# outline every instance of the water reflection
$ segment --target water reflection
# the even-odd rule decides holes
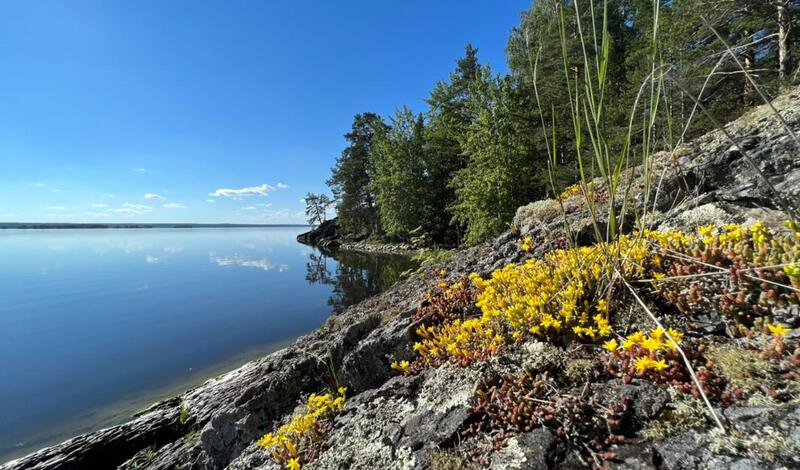
[[[266,354],[323,324],[332,310],[339,311],[391,285],[415,264],[405,257],[346,253],[324,254],[295,242],[303,227],[223,229],[73,230],[0,231],[0,356],[4,360],[0,385],[0,462],[72,436],[126,421],[128,409],[145,407],[153,401],[168,398],[245,361]]]
[[[221,267],[225,267],[236,266],[256,268],[261,269],[265,271],[269,271],[275,268],[275,264],[264,258],[260,259],[252,259],[237,257],[232,258],[220,257],[215,257],[211,261]],[[288,269],[288,265],[280,265],[280,272],[284,272],[284,268]]]
[[[307,255],[308,260],[306,264],[306,281],[311,284],[329,285],[333,287],[333,291],[327,302],[337,314],[348,306],[357,303],[366,298],[383,291],[401,279],[405,273],[418,267],[418,263],[405,256],[384,254],[370,254],[340,251],[334,254],[315,251]],[[334,272],[331,272],[330,265],[334,265]]]

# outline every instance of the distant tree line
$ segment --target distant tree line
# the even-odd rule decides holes
[[[581,82],[584,50],[600,55],[591,44],[581,44],[573,0],[538,0],[521,15],[520,24],[511,31],[506,50],[509,73],[500,75],[479,62],[477,49],[469,44],[447,80],[436,82],[426,101],[428,107],[419,113],[402,106],[393,115],[384,117],[370,112],[355,115],[351,130],[345,136],[348,144],[336,161],[327,184],[332,191],[342,232],[359,237],[371,236],[443,246],[478,243],[505,230],[519,206],[557,191],[576,178],[576,151],[583,151],[573,129],[570,83]],[[692,113],[696,97],[720,123],[734,119],[759,100],[756,91],[742,71],[743,67],[771,97],[797,77],[798,54],[792,46],[797,37],[797,17],[800,1],[768,0],[661,0],[657,31],[653,31],[655,0],[595,0],[593,13],[587,0],[581,2],[582,27],[597,26],[606,7],[611,45],[604,126],[608,135],[620,134],[619,147],[630,125],[641,130],[643,122],[628,122],[642,83],[654,68],[651,57],[657,56],[667,65],[659,97],[661,110],[655,126],[660,148],[670,149],[680,141],[707,132],[714,123],[703,113]],[[728,43],[742,64],[723,57]],[[642,145],[633,132],[632,154]],[[315,222],[326,212],[313,209]]]

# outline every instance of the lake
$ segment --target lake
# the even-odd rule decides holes
[[[174,396],[210,378],[277,349],[321,325],[330,314],[394,284],[406,270],[416,267],[408,258],[384,255],[340,254],[335,259],[294,240],[306,227],[270,227],[266,228],[51,230],[0,230],[0,361],[0,463],[81,433],[126,421],[131,414],[158,400]]]

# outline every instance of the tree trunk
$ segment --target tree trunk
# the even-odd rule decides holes
[[[791,72],[791,21],[790,12],[788,6],[788,0],[778,0],[777,4],[778,24],[778,66],[779,78],[783,81],[787,80]]]

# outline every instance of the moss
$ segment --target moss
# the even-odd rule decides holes
[[[597,361],[589,359],[576,359],[569,362],[566,367],[564,374],[569,383],[576,385],[581,385],[592,381],[598,377],[599,373],[599,364]]]
[[[769,386],[769,379],[774,369],[773,364],[763,358],[755,351],[744,349],[731,345],[727,345],[714,348],[706,356],[712,361],[715,368],[730,384],[739,388],[747,395],[751,395],[761,390],[764,385]]]
[[[436,449],[432,452],[430,464],[430,470],[460,470],[468,467],[469,462],[464,459],[464,457],[454,452]]]
[[[707,421],[707,411],[704,405],[701,401],[679,391],[672,387],[666,388],[671,397],[671,401],[663,411],[654,419],[647,424],[639,434],[644,438],[650,440],[657,440],[665,438],[675,433],[706,425]]]
[[[770,462],[775,462],[793,457],[798,450],[790,438],[782,434],[774,428],[767,426],[754,432],[737,429],[730,430],[727,434],[717,428],[700,437],[702,441],[708,445],[710,450],[715,453],[739,456],[747,456],[760,458]]]

